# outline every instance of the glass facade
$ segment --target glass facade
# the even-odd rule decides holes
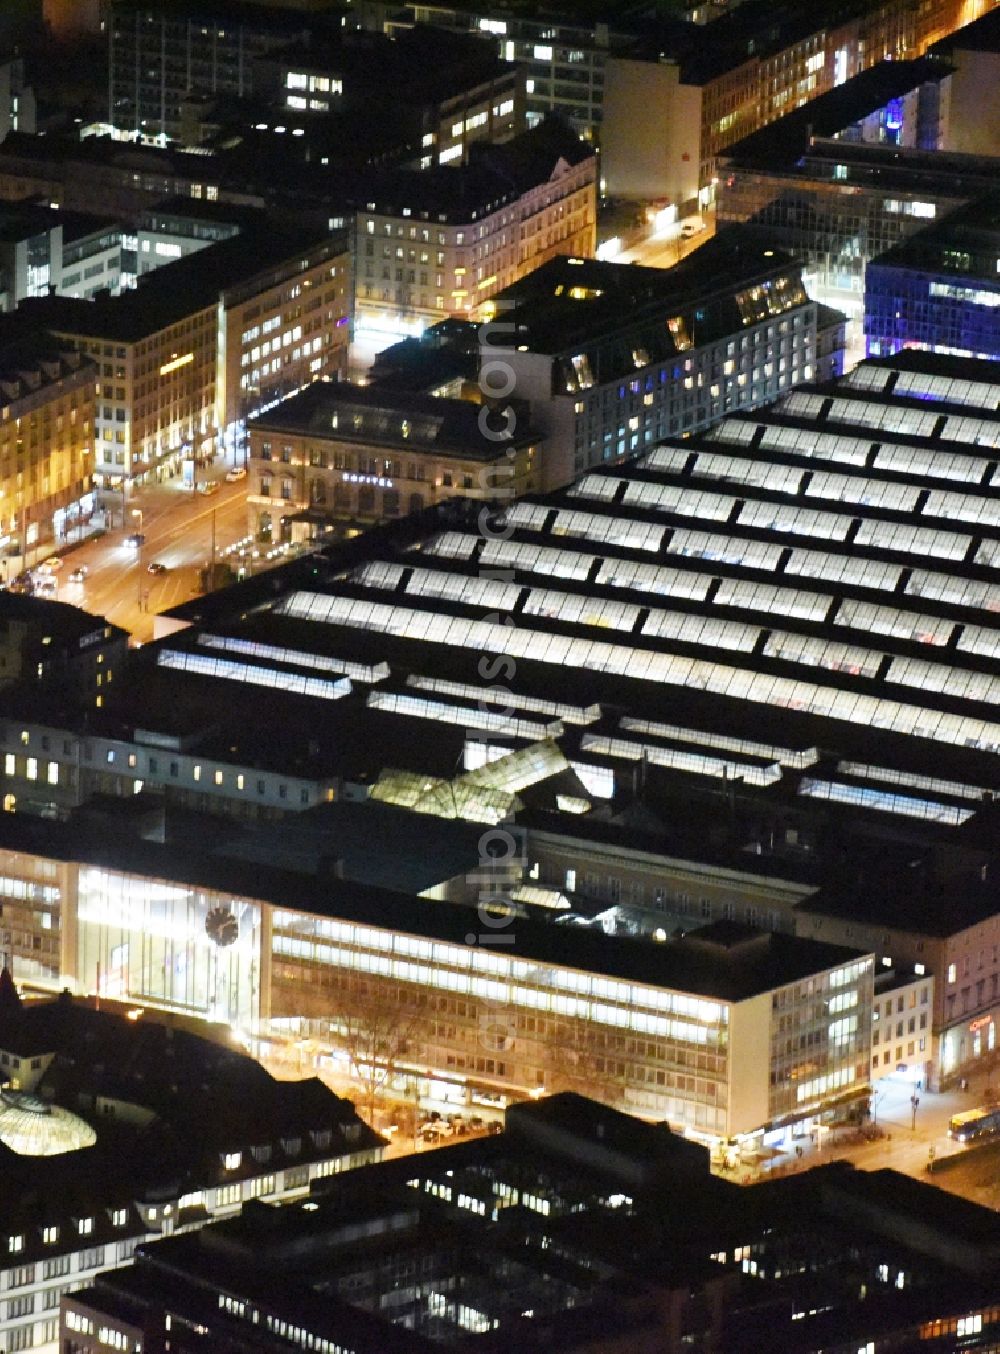
[[[261,913],[258,903],[129,873],[82,866],[79,871],[77,925],[77,977],[82,987],[116,999],[143,1001],[249,1030],[256,1027],[260,1001]]]

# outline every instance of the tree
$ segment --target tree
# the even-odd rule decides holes
[[[370,1123],[373,1119],[378,1096],[394,1077],[401,1057],[408,1052],[418,1020],[417,1014],[408,1009],[406,1000],[409,994],[406,988],[395,990],[352,974],[334,996],[329,1032],[341,1045],[349,1060],[352,1075],[361,1087],[363,1108]]]

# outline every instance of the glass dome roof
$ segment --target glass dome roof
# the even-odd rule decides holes
[[[31,1095],[5,1090],[0,1093],[0,1141],[16,1154],[30,1156],[59,1155],[91,1146],[96,1142],[96,1134],[85,1121],[61,1107],[49,1105]]]

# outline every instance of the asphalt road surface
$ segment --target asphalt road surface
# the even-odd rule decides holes
[[[213,520],[217,560],[225,549],[247,534],[246,479],[226,484],[221,465],[204,476],[219,483],[218,491],[207,496],[180,489],[177,482],[137,490],[125,505],[126,523],[122,527],[120,506],[112,513],[112,527],[104,535],[70,547],[64,554],[65,564],[58,574],[57,599],[103,616],[130,631],[136,643],[151,639],[154,615],[188,600],[198,592],[199,572],[211,562]],[[83,583],[69,582],[69,574],[81,564],[89,570]],[[146,539],[139,550],[126,544],[126,538],[139,531]],[[151,561],[164,565],[167,572],[152,575],[147,569]]]

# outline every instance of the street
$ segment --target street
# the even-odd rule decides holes
[[[954,1114],[981,1106],[990,1081],[987,1073],[971,1079],[967,1091],[956,1089],[938,1093],[915,1089],[913,1083],[901,1078],[886,1078],[875,1083],[873,1127],[883,1134],[870,1141],[853,1141],[848,1131],[838,1130],[822,1135],[820,1144],[804,1137],[801,1142],[802,1155],[791,1152],[778,1155],[758,1169],[738,1168],[734,1178],[765,1178],[769,1175],[788,1173],[838,1159],[850,1160],[858,1169],[875,1170],[890,1168],[913,1176],[992,1207],[996,1205],[996,1189],[991,1185],[984,1196],[983,1167],[971,1173],[960,1166],[931,1173],[927,1169],[932,1150],[935,1160],[964,1155],[968,1149],[947,1137],[948,1122]],[[911,1098],[915,1095],[917,1099],[915,1111]]]
[[[202,474],[202,480],[218,481],[219,489],[208,496],[181,489],[178,481],[136,490],[125,504],[126,524],[122,527],[120,506],[112,514],[113,527],[102,535],[64,549],[64,565],[58,574],[57,599],[103,616],[128,630],[136,642],[145,643],[153,636],[153,615],[186,601],[198,591],[200,571],[210,563],[214,528],[216,559],[220,561],[226,548],[246,535],[246,478],[231,484],[224,481],[226,467],[221,464]],[[126,544],[126,538],[139,531],[146,538],[139,551]],[[89,571],[83,582],[70,582],[69,575],[82,564]],[[147,567],[153,562],[162,563],[167,572],[151,575]]]
[[[690,218],[692,222],[702,221],[704,228],[688,238],[682,236],[681,231],[686,222],[679,222],[651,235],[639,243],[618,255],[615,261],[665,269],[672,267],[711,238],[715,230],[715,210],[710,208],[704,210],[699,218]]]

